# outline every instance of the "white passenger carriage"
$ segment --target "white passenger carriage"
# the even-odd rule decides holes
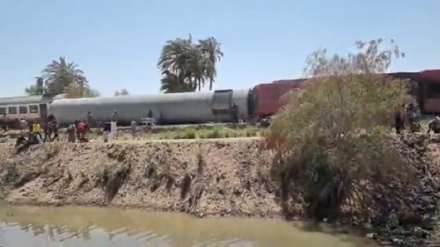
[[[27,121],[38,121],[46,119],[48,114],[48,105],[55,99],[64,98],[64,95],[41,95],[37,96],[32,96],[14,97],[0,98],[0,126],[4,128],[19,128],[19,121],[23,119]]]

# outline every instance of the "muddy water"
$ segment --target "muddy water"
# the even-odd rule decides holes
[[[184,214],[147,212],[138,210],[130,210],[95,208],[71,207],[63,208],[21,207],[12,207],[0,206],[0,246],[40,247],[69,246],[91,246],[95,247],[114,246],[132,247],[139,246],[177,246],[181,247],[200,246],[241,246],[246,247],[255,246],[282,247],[286,246],[305,247],[319,246],[324,247],[334,247],[375,246],[362,240],[342,235],[333,235],[315,231],[305,230],[303,226],[278,220],[231,218],[219,218],[197,219]]]

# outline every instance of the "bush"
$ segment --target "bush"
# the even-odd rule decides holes
[[[285,199],[290,194],[299,193],[304,201],[306,214],[317,219],[339,217],[344,206],[350,203],[350,209],[368,216],[374,208],[374,193],[378,192],[376,185],[384,187],[395,185],[396,180],[403,184],[409,184],[414,177],[414,171],[396,149],[390,148],[389,129],[393,114],[405,102],[412,99],[408,95],[408,83],[391,79],[380,74],[386,72],[393,58],[403,55],[395,45],[390,49],[381,49],[382,40],[374,40],[366,43],[356,42],[357,52],[343,57],[336,55],[328,56],[325,49],[314,52],[308,57],[305,72],[309,79],[301,88],[287,95],[287,105],[274,116],[265,137],[267,147],[275,152],[273,171],[274,177],[281,187]]]

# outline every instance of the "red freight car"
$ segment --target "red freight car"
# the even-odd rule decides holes
[[[422,107],[424,112],[430,114],[440,113],[440,70],[426,70],[421,72],[420,73],[420,77],[418,81],[417,79],[418,85],[418,94],[420,101]]]
[[[420,72],[403,72],[389,73],[386,75],[400,79],[407,79],[415,83],[412,92],[417,98],[422,107],[422,111],[426,114],[440,113],[440,70],[428,70]],[[282,105],[281,97],[293,89],[300,87],[302,83],[307,81],[304,79],[296,79],[294,80],[278,80],[271,83],[261,84],[257,85],[254,89],[254,91],[257,95],[257,100],[255,114],[260,117],[265,117],[270,116],[276,113]]]
[[[295,80],[285,80],[275,81],[272,83],[260,84],[254,87],[254,92],[257,96],[256,101],[255,114],[259,117],[265,117],[270,116],[277,112],[282,105],[280,98],[285,94],[291,90],[300,87],[301,83],[305,81],[304,79],[299,79]]]

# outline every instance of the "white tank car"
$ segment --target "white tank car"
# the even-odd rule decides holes
[[[111,97],[83,98],[79,99],[64,99],[54,100],[49,106],[49,111],[53,113],[62,126],[87,117],[87,113],[91,111],[94,121],[101,121],[111,118],[113,111],[117,111],[116,119],[121,125],[130,123],[132,120],[139,121],[147,116],[150,109],[153,113],[153,117],[161,124],[192,124],[214,122],[228,122],[232,121],[231,107],[234,102],[237,104],[239,111],[239,116],[243,118],[248,118],[248,90],[218,90],[213,92],[176,93],[170,94],[134,95]]]

